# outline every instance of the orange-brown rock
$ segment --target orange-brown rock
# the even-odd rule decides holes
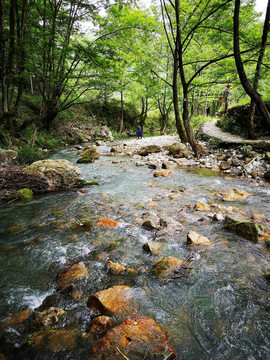
[[[59,272],[57,276],[57,288],[62,291],[68,288],[69,287],[76,281],[87,276],[88,275],[88,271],[84,264],[80,263],[79,263]]]
[[[76,344],[77,340],[77,333],[73,330],[68,330],[64,329],[62,330],[46,330],[37,332],[32,336],[31,341],[31,345],[38,350],[42,350],[47,349],[55,352],[60,351],[73,349]]]
[[[119,223],[115,221],[108,218],[100,217],[98,221],[98,224],[97,225],[101,228],[105,228],[116,227],[118,224]]]
[[[155,171],[153,174],[154,177],[167,177],[173,173],[171,170],[158,170],[160,171]]]
[[[108,260],[107,265],[108,268],[111,273],[115,275],[121,274],[127,269],[124,266],[118,263],[114,263],[110,260]]]
[[[30,310],[25,310],[13,315],[11,315],[5,320],[4,325],[8,327],[12,327],[20,324],[27,319],[30,315]]]
[[[113,319],[110,317],[104,315],[94,318],[89,324],[87,330],[93,338],[97,339],[106,334],[113,326]]]
[[[155,275],[162,276],[162,277],[171,275],[176,270],[180,268],[184,261],[178,258],[177,258],[169,256],[161,259],[153,266],[152,271]]]
[[[88,300],[87,305],[89,308],[102,314],[106,314],[110,315],[115,314],[120,314],[118,315],[124,314],[129,310],[131,310],[131,301],[133,294],[132,290],[129,286],[121,285],[117,285],[119,286],[114,286],[106,290],[103,290],[91,295]]]
[[[166,331],[152,319],[147,317],[136,314],[129,317],[121,324],[115,327],[111,330],[94,345],[91,359],[96,360],[100,360],[104,359],[109,360],[121,360],[124,358],[135,360],[148,360],[158,357],[156,358],[171,360],[176,359],[177,355],[173,348],[170,345],[168,341],[169,337]]]

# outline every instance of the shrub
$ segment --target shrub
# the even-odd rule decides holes
[[[17,163],[21,165],[24,164],[30,164],[36,161],[44,159],[44,155],[38,150],[32,149],[28,147],[26,147],[19,150],[18,153]]]

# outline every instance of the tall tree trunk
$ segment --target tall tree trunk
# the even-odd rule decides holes
[[[176,41],[178,45],[178,55],[179,69],[181,80],[183,92],[183,121],[188,140],[194,152],[196,157],[200,157],[201,152],[201,148],[195,139],[193,133],[190,123],[188,105],[188,88],[186,80],[185,75],[182,56],[183,56],[183,52],[181,40],[180,20],[179,13],[179,0],[175,0],[176,27]]]
[[[124,108],[123,103],[124,105],[123,98],[123,92],[121,89],[121,117],[119,129],[119,134],[121,134],[123,130],[124,124]]]
[[[253,82],[253,87],[255,91],[257,91],[259,83],[260,77],[260,72],[265,52],[266,45],[267,41],[267,36],[269,31],[270,9],[270,0],[269,0],[267,6],[266,14],[264,24],[262,39],[260,49],[259,55],[256,67],[256,69]],[[256,106],[255,102],[251,99],[250,106],[250,107],[248,129],[249,138],[253,139],[257,138],[256,137],[254,129],[254,115]]]
[[[246,75],[241,57],[240,51],[239,38],[239,20],[240,4],[240,0],[235,0],[234,19],[234,55],[237,69],[239,77],[243,87],[246,92],[254,102],[258,108],[261,112],[268,124],[269,129],[270,131],[270,114],[267,108],[262,100],[261,96],[251,85],[248,80]],[[269,13],[268,16],[268,23],[267,27],[269,30]],[[267,36],[267,32],[262,34]],[[269,7],[269,0],[268,2],[268,9]]]

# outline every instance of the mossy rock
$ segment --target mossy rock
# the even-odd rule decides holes
[[[8,234],[13,235],[18,234],[24,231],[26,229],[20,225],[13,225],[9,227],[8,226],[7,232]]]
[[[87,186],[94,186],[92,185],[100,186],[100,184],[96,181],[84,180],[84,185]]]
[[[264,233],[266,231],[266,227],[263,225],[255,222],[249,221],[236,215],[227,215],[225,219],[225,223],[224,225],[225,229],[235,234],[244,238],[252,241],[257,242]]]
[[[268,247],[270,247],[270,239],[269,238],[265,238],[264,241],[265,245]]]
[[[92,163],[96,160],[90,156],[86,156],[84,157],[83,157],[77,160],[77,163],[81,164],[88,163]]]
[[[15,199],[22,200],[24,202],[29,202],[33,200],[33,193],[30,189],[26,188],[24,188],[17,191],[13,194],[11,195],[9,199]]]

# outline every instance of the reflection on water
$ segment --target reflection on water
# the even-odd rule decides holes
[[[33,309],[40,305],[44,298],[55,291],[55,279],[57,272],[67,264],[83,261],[87,267],[90,275],[80,286],[86,297],[95,291],[120,283],[132,285],[139,302],[139,312],[154,319],[168,331],[181,359],[267,359],[269,350],[268,325],[269,295],[267,284],[259,276],[264,272],[269,271],[268,252],[262,243],[254,244],[223,231],[221,224],[201,219],[200,213],[188,212],[188,206],[200,202],[221,202],[215,195],[235,186],[252,194],[245,202],[235,204],[246,212],[259,212],[269,218],[270,212],[269,187],[218,177],[205,173],[176,169],[170,178],[154,178],[152,172],[147,167],[137,167],[126,157],[119,157],[119,164],[113,164],[107,155],[108,149],[103,147],[104,156],[96,163],[81,165],[84,178],[97,180],[101,186],[85,188],[86,194],[71,191],[40,196],[28,204],[11,203],[0,208],[1,225],[0,230],[0,269],[1,273],[0,302],[0,315],[2,320],[10,313],[15,313],[28,307]],[[162,239],[166,243],[161,256],[176,256],[184,259],[190,252],[185,244],[187,231],[194,230],[208,237],[214,245],[210,249],[195,253],[192,262],[193,268],[188,279],[163,282],[151,275],[151,267],[160,257],[147,254],[142,249],[142,245],[153,238],[153,232],[142,229],[138,221],[146,211],[183,225],[183,231]],[[96,224],[100,215],[119,221],[119,226],[112,229],[98,229],[96,225],[93,230],[86,232],[74,232],[72,227],[78,219],[89,218]],[[137,270],[137,275],[114,277],[107,273],[105,263],[109,260]],[[77,158],[75,153],[63,151],[53,157],[67,159],[75,163]],[[167,195],[180,189],[180,196],[171,201]],[[18,226],[17,231],[12,233],[12,225]]]

